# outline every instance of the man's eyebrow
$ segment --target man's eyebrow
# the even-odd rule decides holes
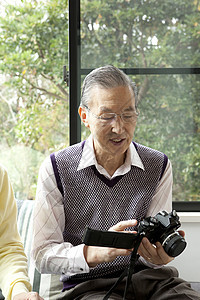
[[[107,107],[102,106],[101,108],[100,106],[100,111],[103,112],[112,112],[112,110]]]
[[[101,107],[100,108],[100,112],[113,112],[110,108],[103,106]],[[130,106],[128,107],[122,110],[124,111],[122,112],[126,111],[124,112],[129,111],[135,111],[135,108],[132,106]]]
[[[130,106],[126,108],[122,111],[135,111],[135,108],[132,106]]]

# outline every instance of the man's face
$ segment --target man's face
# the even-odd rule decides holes
[[[135,101],[134,94],[131,88],[126,86],[120,86],[108,89],[104,89],[100,87],[95,87],[91,92],[91,99],[89,105],[89,111],[86,110],[85,116],[85,120],[81,117],[86,126],[89,127],[93,137],[94,143],[94,148],[97,155],[107,155],[115,157],[119,155],[119,160],[123,156],[132,141],[136,125],[136,120],[130,122],[124,122],[119,115],[111,121],[106,121],[96,118],[101,116],[105,113],[110,113],[123,114],[121,113],[131,114],[135,112]]]

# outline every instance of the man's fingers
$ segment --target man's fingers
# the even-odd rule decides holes
[[[164,265],[168,263],[173,260],[173,258],[167,255],[162,246],[159,242],[156,242],[156,246],[152,245],[148,240],[147,238],[143,238],[142,242],[140,245],[138,252],[144,259],[154,264],[160,265]]]
[[[158,256],[160,257],[160,260],[164,263],[162,264],[167,264],[175,258],[168,256],[168,255],[164,250],[162,246],[158,241],[156,244]]]
[[[109,231],[124,231],[126,228],[134,226],[137,224],[137,220],[134,219],[130,220],[122,221],[116,224],[109,229]]]

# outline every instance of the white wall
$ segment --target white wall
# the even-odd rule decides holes
[[[182,223],[181,229],[185,231],[185,238],[187,242],[187,246],[184,251],[180,256],[176,257],[174,261],[173,261],[168,265],[172,265],[174,266],[178,269],[180,277],[185,280],[188,281],[199,281],[200,283],[200,212],[195,213],[191,213],[187,212],[189,213],[177,213],[180,217],[181,225]]]

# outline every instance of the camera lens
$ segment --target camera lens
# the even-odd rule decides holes
[[[175,232],[166,237],[167,238],[163,241],[162,245],[165,251],[169,256],[174,257],[175,257],[182,253],[185,248],[187,243],[186,242],[184,238],[177,232]]]

